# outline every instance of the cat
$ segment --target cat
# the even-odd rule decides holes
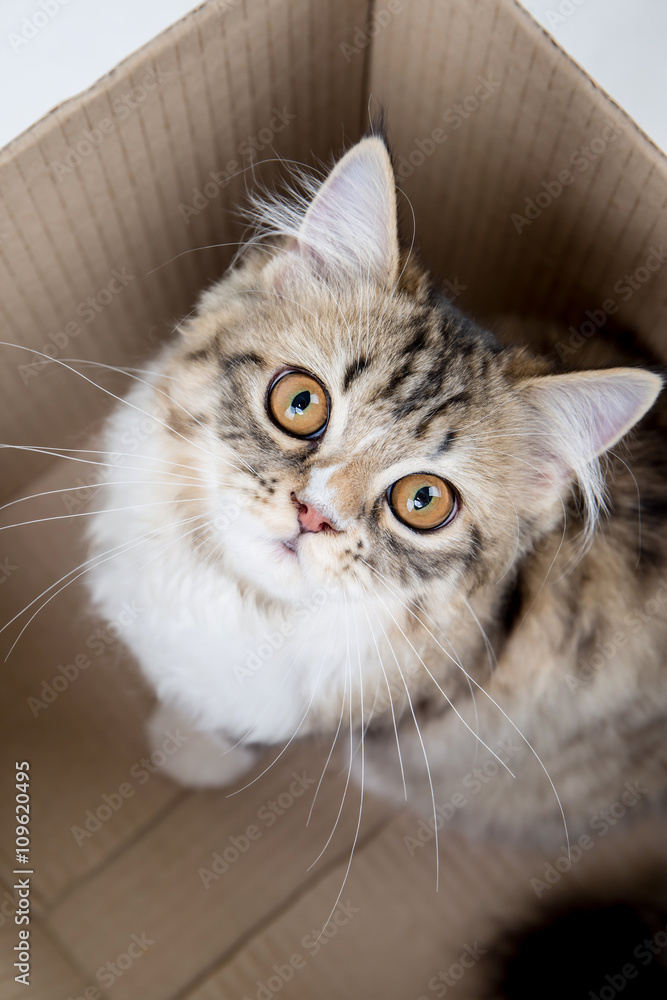
[[[363,785],[476,833],[522,843],[570,844],[606,808],[643,818],[664,808],[667,747],[663,651],[667,634],[664,423],[660,374],[610,345],[588,344],[588,367],[568,372],[548,355],[559,327],[516,322],[492,333],[461,313],[439,290],[399,231],[395,177],[386,140],[376,131],[349,148],[323,180],[301,176],[298,193],[257,197],[253,209],[258,228],[222,279],[202,293],[195,311],[108,420],[102,447],[114,453],[148,414],[154,427],[138,458],[117,467],[101,492],[100,512],[90,518],[90,594],[97,611],[111,619],[122,601],[134,600],[145,610],[125,638],[159,701],[147,728],[157,746],[171,726],[184,725],[195,734],[164,768],[174,779],[191,787],[223,786],[242,777],[266,746],[352,730],[363,737],[353,765]]]

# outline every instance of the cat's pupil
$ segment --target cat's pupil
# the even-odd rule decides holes
[[[424,486],[418,490],[414,498],[413,505],[414,503],[414,509],[419,510],[423,509],[431,502],[432,496],[430,487]]]
[[[306,410],[310,403],[311,399],[311,393],[307,390],[303,390],[294,397],[292,401],[292,408],[301,415]]]

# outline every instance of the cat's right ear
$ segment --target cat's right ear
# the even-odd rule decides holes
[[[329,284],[361,287],[371,282],[391,287],[397,280],[399,268],[399,249],[395,179],[387,147],[380,137],[372,136],[363,139],[348,151],[335,166],[311,202],[295,236],[275,265],[275,282],[278,290],[302,280],[320,279]]]

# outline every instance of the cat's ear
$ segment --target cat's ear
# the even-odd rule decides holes
[[[538,377],[525,382],[519,387],[521,396],[530,403],[528,430],[532,460],[545,485],[560,488],[575,475],[583,473],[591,461],[612,447],[635,425],[653,404],[663,384],[658,375],[643,369],[616,368]]]
[[[277,267],[277,280],[281,282],[303,276],[316,276],[328,282],[357,285],[373,282],[391,286],[397,279],[399,263],[399,247],[397,227],[397,211],[394,174],[387,147],[380,137],[372,136],[363,139],[348,151],[335,166],[309,205],[298,231]]]

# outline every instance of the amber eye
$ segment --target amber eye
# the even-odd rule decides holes
[[[433,475],[420,473],[406,476],[394,483],[388,492],[388,501],[394,515],[403,523],[416,530],[427,530],[440,527],[453,517],[457,508],[456,493],[443,479]]]
[[[319,381],[305,372],[287,371],[279,376],[271,385],[268,395],[268,407],[270,415],[276,425],[288,434],[301,438],[311,438],[322,432],[327,425],[329,414],[329,403],[327,393]]]

